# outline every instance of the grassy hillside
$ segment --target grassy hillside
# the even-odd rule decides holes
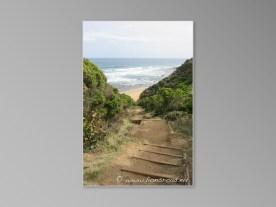
[[[101,72],[99,68],[87,59],[84,59],[83,62],[83,145],[84,151],[90,151],[94,149],[97,142],[104,139],[106,135],[106,131],[110,122],[116,120],[116,115],[134,103],[132,99],[128,96],[124,94],[120,94],[117,89],[108,84],[105,75]]]
[[[157,115],[165,115],[185,113],[190,114],[192,113],[192,73],[193,63],[191,59],[185,61],[185,63],[180,66],[169,76],[163,79],[156,84],[152,86],[147,89],[141,94],[139,99],[138,104],[143,107],[148,111],[152,112]]]

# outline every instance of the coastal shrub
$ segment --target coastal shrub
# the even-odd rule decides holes
[[[101,72],[97,66],[92,63],[87,59],[84,59],[83,64],[83,81],[85,85],[89,88],[94,88],[103,89],[106,84],[106,78],[102,72]]]
[[[174,121],[182,117],[188,117],[187,113],[182,111],[170,111],[172,112],[168,112],[164,117],[165,119],[170,121]]]
[[[177,67],[175,71],[170,75],[157,83],[149,87],[148,89],[144,90],[140,96],[140,100],[141,99],[145,97],[151,96],[157,93],[157,91],[161,88],[170,88],[174,89],[177,88],[181,88],[181,86],[192,86],[193,68],[193,59],[187,59],[181,66]]]
[[[155,93],[157,94],[138,100],[138,104],[146,109],[146,111],[153,111],[155,114],[160,115],[164,114],[171,111],[184,111],[190,113],[191,113],[192,107],[192,100],[191,91],[184,90],[181,88],[174,89],[170,88],[161,88]]]
[[[103,140],[106,135],[107,128],[110,122],[114,121],[115,115],[121,112],[128,107],[134,104],[134,101],[128,96],[124,94],[120,94],[118,90],[107,83],[107,79],[101,70],[88,59],[84,59],[83,62],[83,143],[83,147],[84,151],[89,151],[94,150],[96,144],[99,140]]]
[[[134,103],[133,99],[129,96],[125,94],[119,94],[120,96],[121,104],[123,107],[125,109],[133,105],[134,105]]]
[[[104,95],[105,94],[103,94],[99,91],[94,91],[96,92],[92,95],[91,100],[92,107],[93,106],[95,107],[102,104],[105,103],[106,99]]]
[[[113,94],[112,98],[105,103],[105,107],[107,108],[107,118],[111,118],[120,111],[120,107],[121,105],[119,97],[120,96],[114,95]]]
[[[191,114],[192,112],[192,107],[193,103],[192,96],[192,59],[189,59],[183,64],[179,67],[169,76],[163,79],[157,83],[145,90],[140,96],[138,101],[138,105],[142,106],[148,112],[152,112],[157,115],[165,116],[171,112],[177,111],[178,116],[181,112]],[[172,114],[168,116],[168,117],[172,117]]]
[[[170,121],[170,124],[174,131],[184,134],[187,137],[192,137],[192,127],[193,121],[192,123],[192,118],[193,117],[184,115],[185,116],[180,116],[175,119],[176,120]]]

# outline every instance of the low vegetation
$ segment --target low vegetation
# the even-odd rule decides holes
[[[97,153],[84,153],[84,158],[83,162],[84,166],[84,185],[90,185],[97,181],[102,173],[102,170],[107,167],[114,157],[118,156],[121,152],[122,146],[128,142],[132,140],[132,138],[128,136],[128,131],[133,125],[123,114],[112,127],[112,130],[109,131],[103,140],[98,141],[96,145]],[[125,115],[128,116],[127,112]]]
[[[192,59],[187,59],[185,63],[180,66],[169,76],[160,81],[156,84],[150,87],[143,92],[140,96],[138,103],[141,106],[148,112],[150,112],[156,115],[161,116],[171,122],[173,127],[177,130],[183,133],[188,136],[192,136],[192,114],[193,108],[192,79],[192,72],[193,64]]]
[[[117,89],[108,84],[105,76],[97,66],[87,59],[84,59],[83,62],[83,148],[84,152],[94,151],[98,142],[104,142],[110,126],[112,122],[115,122],[118,118],[119,114],[123,112],[127,108],[133,105],[134,101],[128,96],[124,94],[120,94]]]
[[[192,153],[192,135],[193,123],[192,119],[193,105],[192,79],[193,65],[193,59],[189,59],[183,64],[174,71],[171,75],[145,90],[140,96],[138,103],[141,106],[148,112],[150,112],[155,115],[160,116],[167,120],[169,124],[175,132],[183,134],[187,142],[186,155],[186,170],[188,171],[190,183],[192,183],[193,178],[192,171]]]
[[[145,90],[140,96],[138,103],[140,105],[148,111],[152,111],[157,115],[164,115],[169,112],[176,111],[185,112],[191,114],[192,112],[192,59],[189,59],[182,65],[175,70],[171,75]]]

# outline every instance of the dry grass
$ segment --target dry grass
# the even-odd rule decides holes
[[[177,118],[173,121],[169,121],[169,125],[173,128],[173,131],[177,132],[183,135],[183,137],[185,140],[187,144],[185,148],[186,158],[186,168],[188,172],[186,172],[186,176],[190,177],[189,178],[189,183],[192,184],[193,182],[193,140],[192,136],[193,136],[192,132],[193,130],[193,126],[192,117],[190,116],[182,116],[184,117],[179,117]]]
[[[110,152],[119,150],[120,146],[128,141],[129,141],[128,132],[130,128],[131,128],[133,124],[127,119],[123,119],[119,125],[121,126],[109,132],[103,141],[98,142],[96,147],[97,149],[97,151],[106,152]]]
[[[193,125],[192,118],[190,117],[180,117],[173,121],[170,121],[170,124],[174,131],[181,133],[186,137],[192,137]]]
[[[122,119],[119,123],[115,124],[103,141],[97,143],[97,148],[96,146],[97,151],[94,153],[84,153],[84,163],[83,161],[84,168],[83,173],[84,185],[91,184],[93,184],[98,178],[102,169],[107,166],[114,157],[120,152],[121,146],[131,140],[128,136],[128,132],[130,128],[131,128],[133,124],[127,119]]]

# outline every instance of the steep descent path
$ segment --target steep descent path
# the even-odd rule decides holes
[[[113,161],[103,170],[99,179],[99,184],[110,185],[118,184],[120,185],[131,184],[140,185],[173,184],[189,184],[189,175],[188,175],[185,163],[185,149],[187,146],[187,140],[179,134],[173,133],[167,122],[165,120],[158,117],[152,117],[148,114],[145,114],[141,108],[136,107],[133,111],[132,122],[136,124],[129,132],[129,136],[133,138],[134,141],[125,145],[123,152],[113,159]]]

